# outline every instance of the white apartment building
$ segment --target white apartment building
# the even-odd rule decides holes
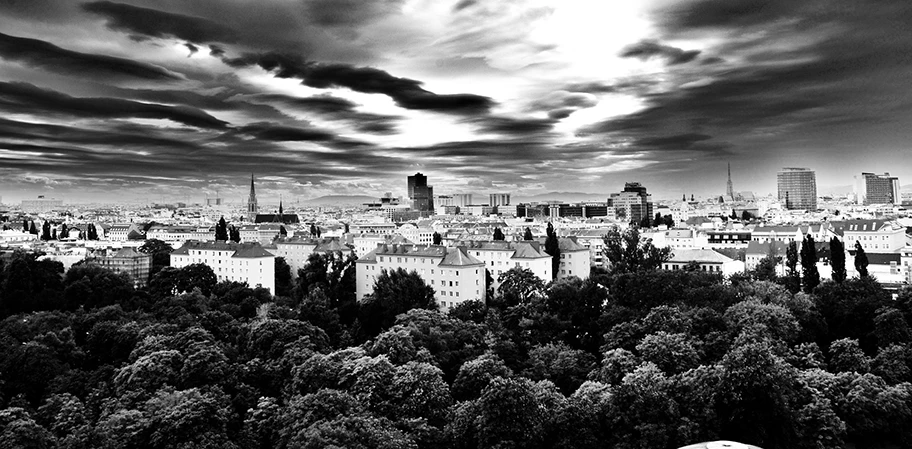
[[[469,254],[465,248],[448,248],[441,246],[397,245],[380,245],[373,251],[358,259],[356,263],[356,293],[359,300],[372,293],[376,279],[384,270],[389,271],[401,268],[409,272],[414,271],[435,291],[435,298],[441,310],[445,311],[465,301],[472,300],[485,301],[485,264]]]
[[[843,239],[847,250],[853,250],[856,242],[860,243],[865,252],[874,253],[893,253],[901,251],[906,245],[906,239],[905,228],[895,221],[889,220],[854,220],[844,222]]]
[[[215,232],[214,228],[206,226],[200,227],[182,226],[154,225],[149,228],[146,234],[146,239],[156,239],[164,241],[174,246],[180,246],[185,242],[190,240],[205,241],[214,241],[215,237]]]
[[[277,257],[283,257],[291,269],[292,275],[295,278],[299,269],[304,268],[310,255],[315,253],[324,254],[341,255],[343,258],[352,253],[351,248],[341,243],[338,238],[325,238],[317,239],[293,237],[291,238],[279,238],[267,249]]]
[[[538,241],[522,241],[518,242],[496,241],[466,241],[454,243],[457,247],[464,247],[468,254],[481,261],[494,279],[492,286],[496,292],[500,284],[497,280],[501,274],[513,268],[521,268],[528,269],[546,283],[552,281],[552,273],[551,256],[545,253],[543,246]]]
[[[202,263],[212,268],[219,282],[226,281],[246,282],[250,287],[263,287],[268,289],[271,293],[275,293],[275,256],[257,243],[209,242],[189,241],[170,254],[170,263],[172,267],[178,268],[197,263]]]
[[[353,236],[352,241],[355,253],[359,257],[367,254],[375,250],[381,244],[412,244],[415,243],[398,234],[361,234],[359,235]]]
[[[421,245],[429,245],[433,243],[433,238],[434,230],[427,227],[419,227],[413,224],[407,223],[400,226],[396,231],[399,234],[411,242]]]
[[[680,270],[692,264],[696,264],[701,271],[717,273],[727,276],[732,274],[744,272],[745,267],[745,263],[737,260],[732,259],[711,249],[683,249],[681,250],[676,250],[668,261],[663,263],[663,269],[668,270]]]
[[[559,238],[560,261],[559,272],[556,274],[558,279],[575,276],[581,279],[588,279],[591,270],[589,249],[579,244],[575,239],[569,238]]]

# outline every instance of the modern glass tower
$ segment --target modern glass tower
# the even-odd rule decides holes
[[[781,202],[785,205],[786,209],[795,210],[817,210],[816,173],[808,168],[786,167],[777,173],[778,197]]]

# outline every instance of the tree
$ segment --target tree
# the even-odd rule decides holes
[[[29,222],[28,220],[23,220],[23,232],[26,233],[30,233]]]
[[[786,286],[791,292],[796,293],[800,290],[800,276],[797,268],[799,257],[797,243],[793,241],[788,244],[786,252],[786,265],[787,269],[786,278]]]
[[[51,240],[51,229],[50,222],[46,220],[42,226],[41,240],[42,240],[46,241]]]
[[[32,222],[31,220],[29,230],[28,232],[31,234],[35,235],[39,235],[39,233],[33,220]]]
[[[151,277],[163,268],[170,265],[170,254],[174,249],[167,243],[161,240],[155,239],[150,239],[145,241],[143,245],[138,248],[139,252],[146,254],[150,254],[152,257],[150,272]]]
[[[868,259],[864,250],[859,241],[856,241],[855,246],[856,253],[854,258],[854,262],[855,268],[861,278],[867,278],[869,274],[867,269],[868,263]]]
[[[665,224],[668,228],[672,228],[675,227],[675,221],[672,215],[668,214],[663,216],[663,224]]]
[[[69,231],[68,226],[64,222],[61,226],[59,234],[59,239],[66,239],[70,236],[68,235]]]
[[[661,249],[654,246],[651,239],[641,240],[639,229],[632,226],[622,233],[616,228],[610,229],[603,238],[604,242],[604,254],[610,263],[610,270],[615,273],[626,273],[651,270],[655,270],[661,267],[662,263],[670,259],[671,255],[671,249],[667,247]]]
[[[90,223],[87,227],[87,233],[86,231],[87,237],[86,235],[87,240],[98,240],[98,236],[96,226],[92,223]]]
[[[416,271],[409,272],[400,268],[392,271],[383,270],[376,280],[374,286],[374,292],[362,300],[359,317],[363,329],[369,336],[373,336],[390,327],[395,323],[396,316],[416,308],[421,309],[436,310],[438,306],[434,298],[435,291],[432,287],[428,286]]]
[[[770,243],[767,255],[759,261],[757,265],[750,274],[753,279],[761,281],[769,281],[774,282],[778,279],[777,268],[782,259],[782,257],[777,254],[775,244]]]
[[[752,214],[746,210],[743,210],[741,216],[742,221],[749,221],[753,219],[754,218],[753,214]]]
[[[231,225],[229,229],[229,240],[236,243],[240,243],[241,241],[240,232],[238,228],[233,225]]]
[[[832,279],[838,283],[842,283],[847,277],[846,265],[845,248],[843,242],[834,236],[830,242],[831,263],[832,269]]]
[[[287,231],[284,225],[280,225],[279,231],[279,235],[282,237],[286,237],[287,235]]]
[[[310,227],[310,233],[311,237],[316,237],[317,235],[317,229],[315,224],[313,222]]]
[[[215,227],[215,240],[218,241],[226,242],[229,240],[227,224],[223,215],[217,223]]]
[[[442,243],[442,237],[440,233],[435,231],[432,238],[433,238],[433,245],[441,245]]]
[[[556,278],[560,269],[560,250],[558,238],[551,223],[549,221],[546,231],[545,252],[551,256],[552,260],[552,279]]]
[[[534,239],[534,237],[530,228],[526,226],[524,233],[523,240],[526,241],[530,241]]]
[[[641,227],[642,228],[650,228],[652,223],[649,217],[644,215],[639,223],[631,223],[632,225]]]
[[[535,275],[531,270],[519,267],[516,267],[504,272],[499,276],[498,280],[500,284],[498,288],[498,294],[495,303],[505,308],[521,304],[526,304],[535,299],[544,297],[545,291],[545,283]]]
[[[808,234],[804,240],[801,249],[801,259],[803,283],[805,293],[810,294],[820,283],[820,276],[817,267],[817,255],[815,242],[812,235]]]
[[[52,227],[51,230],[51,235],[50,239],[53,240],[58,240],[57,229],[56,227]]]
[[[292,295],[292,290],[293,286],[291,269],[284,257],[275,257],[275,289],[276,287],[275,295],[289,297]]]
[[[501,241],[505,240],[505,236],[502,231],[499,227],[495,227],[492,239],[495,241]]]
[[[653,220],[652,225],[653,227],[657,227],[664,224],[664,220],[661,214],[662,213],[657,212]]]

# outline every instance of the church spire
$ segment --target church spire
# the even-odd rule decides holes
[[[255,222],[258,211],[258,207],[256,195],[255,191],[254,176],[255,175],[251,174],[250,193],[249,192],[247,211],[247,219],[251,222]]]
[[[733,200],[734,200],[735,195],[734,195],[732,179],[731,178],[731,170],[730,163],[728,163],[728,175],[727,186],[726,195]]]

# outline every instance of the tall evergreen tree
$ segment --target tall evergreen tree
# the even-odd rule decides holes
[[[800,290],[800,275],[797,269],[799,258],[797,243],[793,241],[788,244],[786,252],[786,265],[787,269],[786,278],[786,286],[791,292],[796,293]]]
[[[665,223],[661,214],[657,212],[654,217],[652,225],[653,227],[657,227]]]
[[[227,242],[229,239],[227,224],[223,215],[218,222],[215,227],[215,240],[218,241]]]
[[[560,251],[558,238],[550,221],[547,226],[546,234],[547,236],[545,242],[545,252],[549,254],[552,258],[552,279],[556,278],[560,268]]]
[[[832,273],[832,279],[838,283],[842,283],[847,278],[846,263],[845,250],[843,242],[836,237],[833,237],[830,242],[830,246]]]
[[[856,253],[854,258],[854,262],[855,268],[861,278],[867,278],[869,275],[867,268],[868,264],[868,259],[864,250],[860,243],[861,242],[856,241],[855,246]]]
[[[236,243],[240,243],[241,240],[239,230],[238,228],[232,225],[231,225],[229,229],[229,240]]]
[[[51,239],[51,231],[50,233],[51,228],[50,223],[49,221],[45,221],[42,227],[41,241],[42,240],[47,241]]]
[[[64,239],[68,238],[69,229],[68,228],[65,222],[61,226],[59,236],[60,239]]]
[[[57,240],[58,238],[57,229],[56,227],[52,227],[51,230],[51,235],[50,239],[53,240]]]
[[[23,232],[28,233],[30,228],[29,227],[29,221],[27,220],[23,220]]]
[[[534,237],[530,228],[526,226],[524,233],[524,235],[523,240],[528,241],[530,241],[534,239]]]
[[[316,237],[317,235],[317,229],[315,225],[315,224],[312,223],[310,227],[310,233],[311,237]]]
[[[97,230],[94,224],[90,223],[87,227],[86,235],[86,239],[89,240],[98,240],[98,237]]]
[[[432,237],[433,239],[433,244],[436,245],[441,245],[442,243],[442,237],[440,233],[435,231]]]
[[[493,240],[497,241],[501,241],[505,240],[505,236],[502,231],[499,227],[495,227],[493,234]]]
[[[280,225],[279,231],[279,235],[282,237],[286,237],[287,235],[287,231],[284,225]]]
[[[39,233],[33,220],[32,222],[31,220],[30,225],[28,232],[34,235],[38,235]]]
[[[814,289],[820,284],[820,276],[817,267],[817,255],[815,242],[812,235],[808,234],[803,242],[801,250],[801,259],[804,293],[812,293]]]

